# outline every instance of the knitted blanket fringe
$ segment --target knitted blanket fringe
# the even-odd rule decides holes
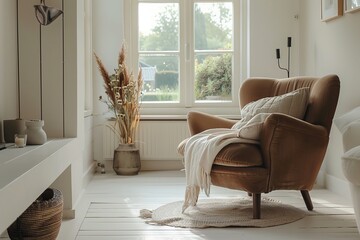
[[[200,187],[196,185],[190,185],[186,187],[185,198],[184,203],[182,208],[182,212],[183,212],[190,206],[195,206],[198,200],[198,198],[200,191]],[[210,195],[210,191],[211,179],[210,175],[205,172],[201,167],[200,171],[201,179],[202,184],[203,182],[202,189],[209,198]]]

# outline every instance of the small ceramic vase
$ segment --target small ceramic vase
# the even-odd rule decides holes
[[[40,145],[44,144],[47,140],[47,136],[45,132],[42,128],[44,125],[44,121],[42,120],[31,120],[25,122],[26,128],[27,140],[27,144],[30,145]]]

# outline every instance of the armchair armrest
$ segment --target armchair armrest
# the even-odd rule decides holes
[[[261,146],[265,167],[270,169],[269,190],[286,189],[311,190],[316,178],[324,157],[328,143],[328,133],[326,128],[320,125],[314,125],[302,120],[283,114],[272,114],[265,120],[260,137]]]
[[[230,128],[238,121],[236,120],[232,120],[221,117],[216,116],[200,112],[194,111],[190,111],[187,116],[187,119],[189,128],[191,135],[194,135],[203,131],[214,128]]]

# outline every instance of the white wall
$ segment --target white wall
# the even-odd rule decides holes
[[[17,21],[16,12],[16,1],[12,0],[1,0],[0,3],[0,142],[2,139],[2,120],[9,119],[14,119],[18,117],[18,110],[17,91],[17,36],[16,25]]]
[[[75,207],[84,188],[90,180],[93,174],[94,166],[92,156],[92,134],[89,130],[92,121],[91,117],[85,119],[84,114],[85,107],[84,103],[85,87],[85,19],[85,0],[79,0],[75,1],[71,0],[65,0],[65,7],[64,11],[65,23],[65,84],[65,100],[64,104],[65,108],[65,137],[76,137],[78,141],[78,147],[74,152],[74,158],[72,164],[72,188],[74,199],[73,203]]]
[[[124,39],[123,16],[123,0],[107,0],[106,2],[102,0],[92,0],[92,35],[92,44],[93,50],[101,59],[108,71],[112,72],[116,65],[119,52]],[[102,129],[100,126],[105,122],[103,113],[105,113],[107,109],[105,105],[98,101],[99,96],[105,96],[105,93],[102,79],[97,68],[95,61],[93,61],[93,102],[94,124],[94,159],[101,161],[103,161],[102,134]]]
[[[45,123],[44,129],[49,137],[63,137],[63,121],[64,113],[63,108],[64,104],[63,100],[64,96],[63,59],[63,21],[64,14],[60,16],[53,22],[49,25],[41,27],[35,16],[34,9],[34,5],[41,2],[38,0],[18,0],[18,9],[19,56],[20,108],[20,117],[26,120],[33,119],[43,119]],[[46,3],[52,6],[62,10],[62,1],[58,0],[51,0]]]
[[[286,71],[280,70],[278,67],[276,56],[276,49],[279,48],[281,52],[281,56],[280,63],[281,67],[287,67],[288,50],[287,45],[287,37],[292,37],[291,57],[290,76],[297,76],[299,72],[299,45],[300,41],[299,36],[299,20],[296,18],[299,13],[299,0],[273,0],[269,1],[261,0],[248,0],[249,8],[249,17],[248,15],[249,26],[248,43],[249,47],[248,51],[249,57],[249,76],[254,77],[266,77],[283,78],[287,77]]]
[[[102,0],[92,0],[93,18],[92,27],[93,33],[93,38],[92,42],[93,50],[100,58],[110,74],[116,66],[118,55],[124,40],[123,15],[123,0],[107,0],[106,2]],[[98,100],[98,96],[106,94],[104,92],[102,79],[97,68],[95,61],[93,61],[94,97],[94,115],[103,113],[106,109],[104,104],[101,104]]]
[[[301,67],[299,72],[303,75],[310,75],[321,76],[334,73],[339,76],[341,83],[340,96],[336,113],[337,117],[355,107],[360,105],[360,95],[358,92],[360,88],[360,29],[359,25],[360,21],[360,12],[348,13],[343,16],[328,22],[322,22],[320,19],[320,1],[306,0],[301,0],[300,3],[301,46],[300,63]],[[330,179],[334,178],[341,180],[345,179],[342,172],[341,161],[341,156],[343,152],[341,135],[335,125],[333,126],[326,158],[326,162],[325,169]],[[335,186],[327,185],[331,190]]]

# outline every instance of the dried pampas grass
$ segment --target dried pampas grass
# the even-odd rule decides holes
[[[130,144],[135,142],[135,135],[139,124],[140,116],[140,105],[141,91],[143,83],[141,67],[137,78],[134,78],[133,73],[129,72],[125,61],[126,57],[124,44],[122,47],[118,57],[118,64],[114,74],[110,75],[109,74],[101,60],[94,52],[94,54],[98,68],[103,79],[105,91],[108,97],[108,100],[104,100],[113,111],[116,119],[115,124],[112,128],[118,135],[121,143],[126,144]]]

